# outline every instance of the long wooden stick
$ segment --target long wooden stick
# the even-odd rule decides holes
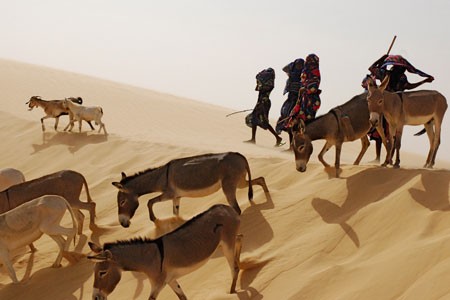
[[[254,110],[252,109],[244,109],[246,110],[238,111],[234,112],[226,115],[226,117],[236,114],[245,112]]]
[[[393,38],[393,39],[388,50],[386,54],[389,55],[390,52],[395,42],[397,36],[395,35]]]

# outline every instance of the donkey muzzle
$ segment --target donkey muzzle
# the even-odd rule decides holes
[[[130,219],[129,217],[122,214],[120,214],[119,217],[119,222],[123,227],[128,228],[130,225]]]
[[[305,172],[306,170],[306,163],[303,161],[296,161],[296,170],[300,172]]]
[[[375,112],[371,112],[373,113],[370,113],[369,122],[372,127],[377,127],[379,123],[380,117],[381,116],[377,113]]]

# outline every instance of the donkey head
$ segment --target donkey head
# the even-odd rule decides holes
[[[387,86],[389,82],[390,77],[391,76],[387,75],[382,82],[379,88],[377,86],[374,80],[370,78],[368,80],[368,94],[367,99],[368,103],[368,107],[370,114],[369,120],[372,126],[376,127],[380,121],[380,119],[383,113],[384,107],[384,98],[383,93]]]
[[[313,146],[311,140],[306,132],[306,126],[303,120],[300,120],[300,123],[298,125],[298,131],[293,133],[293,149],[295,157],[296,169],[300,172],[306,172],[306,166],[308,162],[313,151]]]
[[[112,182],[112,184],[119,189],[117,196],[118,213],[119,219],[120,224],[124,227],[130,227],[130,220],[134,215],[139,205],[138,197],[139,196],[119,182]],[[127,176],[122,172],[122,178]]]
[[[104,250],[99,246],[89,241],[89,246],[94,253],[97,253],[92,256],[88,256],[88,258],[96,262],[94,269],[94,279],[92,300],[106,300],[108,295],[114,290],[121,278],[121,272],[122,270],[119,266],[115,261],[112,254],[110,250]]]

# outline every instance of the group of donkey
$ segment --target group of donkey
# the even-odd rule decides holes
[[[130,227],[130,221],[139,205],[138,198],[143,195],[159,191],[159,196],[148,200],[147,204],[150,220],[157,221],[152,209],[154,203],[167,200],[173,200],[173,214],[179,215],[180,201],[181,197],[202,197],[217,191],[221,188],[230,206],[217,204],[188,221],[175,230],[155,239],[139,238],[100,245],[89,243],[90,248],[96,254],[88,257],[96,262],[95,269],[93,299],[106,299],[119,282],[121,271],[126,270],[142,272],[148,276],[152,286],[150,299],[155,299],[167,283],[180,299],[187,299],[176,279],[204,265],[220,245],[230,267],[232,278],[230,293],[235,292],[237,278],[239,271],[239,262],[242,236],[239,232],[241,210],[236,198],[236,189],[248,188],[248,197],[251,202],[254,195],[252,185],[259,185],[264,190],[266,197],[270,196],[264,177],[252,178],[248,161],[242,154],[234,152],[225,153],[206,154],[172,160],[160,167],[148,169],[130,176],[123,174],[120,182],[111,183],[118,189],[117,200],[119,222],[124,227]],[[72,170],[64,170],[28,181],[14,173],[14,168],[0,173],[0,182],[12,182],[5,177],[20,177],[17,182],[0,192],[0,236],[8,236],[8,241],[0,239],[0,259],[6,266],[13,281],[18,282],[12,264],[7,258],[10,251],[28,245],[34,251],[33,242],[45,233],[51,236],[58,244],[60,251],[54,265],[59,267],[64,250],[68,250],[70,242],[75,239],[75,229],[81,235],[84,217],[79,209],[88,210],[90,214],[90,229],[95,227],[95,203],[91,198],[86,180],[83,175]],[[73,228],[64,228],[59,224],[66,210],[70,212]],[[80,197],[83,187],[86,193],[87,202],[80,201]],[[62,235],[67,236],[67,240],[63,240]]]
[[[429,139],[430,149],[424,167],[429,168],[434,167],[437,151],[440,144],[443,118],[448,107],[446,99],[441,93],[431,90],[425,90],[406,92],[389,92],[385,90],[389,82],[388,75],[378,87],[372,79],[369,83],[368,91],[354,97],[345,103],[332,109],[327,113],[318,117],[307,124],[301,120],[297,130],[293,134],[293,149],[295,157],[296,169],[300,172],[304,172],[313,150],[312,140],[326,139],[325,144],[317,157],[325,167],[329,167],[322,156],[334,145],[336,149],[335,162],[336,177],[339,177],[340,161],[340,156],[343,143],[360,139],[362,144],[361,151],[353,164],[359,164],[370,143],[368,139],[367,134],[372,127],[376,128],[382,138],[383,143],[386,149],[386,158],[383,167],[392,164],[392,158],[396,150],[396,159],[392,167],[398,168],[400,164],[400,150],[403,127],[407,125],[424,125]],[[389,133],[388,137],[385,136],[381,121],[383,115],[388,123]]]

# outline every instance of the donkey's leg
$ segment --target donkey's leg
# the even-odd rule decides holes
[[[434,144],[435,146],[433,155],[432,156],[429,166],[429,168],[431,168],[433,167],[435,163],[435,159],[437,154],[438,148],[439,148],[441,139],[440,140],[441,132],[442,120],[440,120],[435,122],[435,127]]]
[[[392,163],[390,157],[389,159],[390,152],[393,146],[390,138],[391,136],[390,134],[389,138],[385,135],[383,126],[381,122],[379,122],[378,127],[377,125],[376,129],[380,136],[383,144],[386,150],[386,155],[385,162],[381,165],[383,166],[387,166],[387,165]]]
[[[265,178],[261,176],[262,177],[255,178],[251,180],[250,184],[253,186],[257,185],[261,186],[267,198],[269,194],[269,190],[265,181]],[[249,181],[245,179],[245,175],[238,183],[238,186],[236,186],[240,189],[248,188],[249,182]]]
[[[14,269],[11,261],[9,258],[9,251],[5,248],[7,247],[2,247],[0,250],[0,262],[2,262],[8,272],[10,277],[15,284],[19,283]]]
[[[29,247],[31,252],[36,252],[37,250],[37,249],[32,242],[31,244],[30,242]]]
[[[252,185],[258,185],[262,187],[265,193],[269,193],[269,190],[266,184],[265,179],[264,177],[257,177],[259,178],[252,179],[251,182]]]
[[[240,266],[240,255],[242,247],[242,234],[230,236],[231,240],[228,240],[228,235],[223,239],[222,243],[222,250],[231,270],[232,282],[230,289],[230,293],[236,293],[236,284],[237,280],[240,269],[239,264]]]
[[[319,161],[325,166],[323,167],[330,167],[330,165],[324,161],[323,157],[325,154],[333,145],[327,141],[326,142],[323,147],[321,151],[318,156]]]
[[[393,167],[395,168],[399,168],[400,166],[400,156],[401,140],[402,136],[403,126],[399,126],[396,132],[395,133],[395,145],[396,157],[395,162]]]
[[[433,122],[424,124],[429,141],[430,148],[428,154],[424,167],[425,168],[431,167],[430,166],[434,151],[435,143],[434,144],[435,136],[436,136],[434,130],[432,123]]]
[[[78,228],[77,232],[80,236],[82,234],[83,224],[85,216],[84,215],[78,208],[73,207],[73,209],[74,215],[77,221],[77,228]]]
[[[235,179],[229,178],[227,177],[222,179],[222,189],[230,206],[234,208],[236,212],[240,215],[241,214],[241,210],[237,202],[236,195],[237,184],[238,184]]]
[[[337,142],[335,146],[335,166],[336,178],[340,177],[339,176],[340,170],[340,159],[342,146],[342,142]]]
[[[173,198],[173,214],[177,216],[179,216],[179,211],[180,201],[180,197],[177,197]]]
[[[176,294],[180,300],[187,300],[187,298],[181,288],[181,287],[178,282],[174,279],[168,283],[169,285]]]
[[[61,262],[63,255],[64,247],[66,243],[66,240],[60,235],[56,235],[52,234],[52,235],[49,234],[50,237],[57,243],[59,248],[59,252],[57,257],[55,261],[52,266],[52,267],[56,268],[61,266]]]
[[[78,199],[76,200],[76,207],[77,209],[81,209],[89,211],[90,222],[89,224],[90,228],[96,225],[95,222],[96,212],[95,214],[96,204],[95,202],[84,202]],[[81,211],[78,212],[82,215],[83,221],[84,219],[84,214],[81,213]],[[80,228],[79,220],[77,216],[78,225]],[[74,206],[71,207],[74,208]],[[82,229],[82,224],[81,227]]]
[[[396,131],[396,127],[389,124],[389,134],[388,138],[389,144],[388,142],[389,148],[386,155],[386,159],[384,163],[381,165],[384,166],[384,167],[392,163],[392,158],[394,153],[396,149],[396,145],[394,143],[394,138]]]
[[[164,278],[161,277],[163,276],[159,276],[158,278],[151,280],[153,279],[150,279],[151,285],[151,293],[149,299],[150,300],[156,300],[158,295],[165,286],[166,284]]]
[[[362,147],[360,152],[354,163],[354,165],[359,165],[359,164],[361,160],[368,148],[370,144],[370,142],[367,136],[368,135],[363,135],[365,136],[360,139],[361,141]]]
[[[173,199],[173,195],[165,193],[164,193],[160,195],[149,200],[148,199],[147,205],[149,213],[150,220],[154,222],[156,220],[156,216],[155,216],[152,208],[155,203],[160,202],[171,199]]]
[[[61,263],[63,252],[68,250],[69,245],[71,241],[71,237],[75,235],[72,228],[66,228],[59,225],[63,215],[58,216],[56,214],[48,218],[40,224],[40,230],[44,233],[48,235],[57,243],[60,250],[58,255],[55,261],[52,266],[55,267],[59,267]],[[66,241],[61,235],[68,236]]]

